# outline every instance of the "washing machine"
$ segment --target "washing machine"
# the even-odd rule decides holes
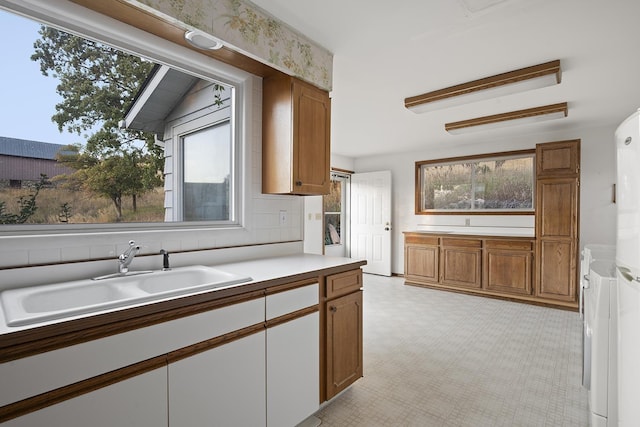
[[[617,426],[617,323],[616,319],[617,309],[617,296],[615,263],[609,260],[597,260],[591,262],[588,275],[582,277],[585,282],[583,291],[584,303],[583,384],[588,390],[588,400],[590,423],[591,427],[598,427]]]

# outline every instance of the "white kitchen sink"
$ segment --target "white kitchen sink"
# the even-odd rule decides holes
[[[166,271],[154,271],[143,274],[136,273],[99,280],[88,279],[6,290],[0,293],[0,300],[8,326],[22,326],[110,309],[125,307],[129,305],[234,285],[250,281],[251,277],[229,273],[219,269],[196,265],[198,266],[181,267]]]

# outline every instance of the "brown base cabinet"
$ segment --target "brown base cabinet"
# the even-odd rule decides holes
[[[362,271],[358,269],[326,277],[325,304],[324,310],[325,324],[324,336],[325,352],[325,391],[324,400],[329,400],[363,376],[363,326],[363,310]]]
[[[561,261],[547,264],[541,274],[549,275],[539,280],[544,286],[536,290],[534,286],[536,282],[535,256],[536,240],[530,237],[475,236],[424,232],[405,232],[405,283],[510,299],[575,309],[575,295],[565,293],[567,289],[573,289],[569,284],[573,249],[549,242],[540,249],[543,255],[546,249]],[[557,266],[556,270],[551,269],[553,265]],[[566,253],[564,257],[558,256],[562,253]]]

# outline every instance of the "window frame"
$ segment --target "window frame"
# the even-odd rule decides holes
[[[221,82],[233,87],[232,91],[235,95],[231,110],[232,130],[237,151],[235,167],[238,168],[238,181],[234,185],[235,209],[235,222],[205,221],[141,223],[81,224],[42,224],[0,225],[0,236],[15,237],[30,235],[56,235],[134,232],[231,229],[229,228],[246,229],[245,213],[251,196],[248,186],[251,181],[251,111],[253,107],[253,76],[247,72],[182,46],[178,46],[167,40],[148,33],[126,24],[74,5],[47,4],[39,1],[25,1],[24,5],[9,4],[0,6],[3,10],[76,35],[103,43],[131,54],[152,58],[154,62],[167,65],[177,70],[205,80]]]
[[[526,150],[508,151],[475,155],[419,161],[415,162],[415,214],[418,215],[534,215],[536,196],[535,192],[536,174],[536,166],[535,149],[528,149]],[[485,161],[489,160],[510,159],[521,157],[531,157],[532,161],[532,207],[529,209],[460,209],[451,210],[437,209],[421,209],[422,203],[422,170],[423,166],[449,165],[453,164]]]

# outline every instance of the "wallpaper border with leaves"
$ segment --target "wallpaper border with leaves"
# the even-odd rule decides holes
[[[134,6],[148,11],[178,25],[196,28],[219,38],[230,48],[245,54],[282,71],[300,78],[328,91],[332,88],[333,55],[328,51],[247,0],[124,0]]]

